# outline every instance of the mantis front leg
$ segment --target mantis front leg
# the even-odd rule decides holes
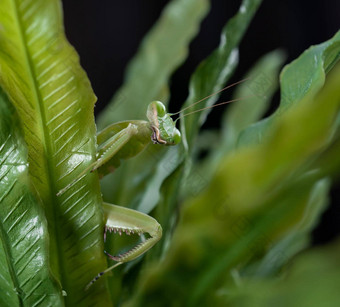
[[[149,134],[151,134],[151,130],[145,121],[135,121],[131,122],[121,122],[110,126],[99,134],[97,139],[101,141],[98,147],[96,161],[88,167],[73,181],[57,193],[57,197],[64,193],[85,176],[88,172],[98,170],[99,177],[101,178],[115,170],[120,164],[120,159],[127,159],[138,154],[139,152],[143,150],[150,141]]]
[[[156,244],[162,236],[162,229],[159,223],[153,218],[143,213],[130,209],[106,203],[103,203],[103,208],[105,221],[104,240],[105,240],[107,231],[113,232],[124,233],[128,235],[133,234],[141,235],[142,234],[147,233],[151,236],[130,250],[116,256],[112,256],[108,252],[104,252],[113,260],[118,262],[100,273],[87,285],[86,289],[87,289],[104,274],[110,271],[119,265],[125,262],[131,261],[142,255]]]

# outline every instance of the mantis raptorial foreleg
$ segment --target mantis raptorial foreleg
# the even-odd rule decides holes
[[[86,289],[92,285],[97,279],[105,273],[108,272],[119,265],[125,262],[131,261],[142,255],[157,243],[162,236],[162,229],[159,223],[153,218],[143,213],[130,209],[106,203],[103,203],[104,218],[106,222],[104,234],[104,242],[105,240],[107,231],[121,234],[124,233],[128,235],[133,234],[142,235],[140,234],[148,233],[150,237],[143,241],[127,252],[114,256],[110,255],[108,252],[104,252],[113,260],[118,262],[99,274],[87,285]]]
[[[125,121],[113,124],[109,126],[105,129],[98,133],[97,138],[98,145],[97,154],[97,160],[95,163],[95,169],[98,169],[98,173],[102,177],[113,171],[120,166],[121,160],[125,160],[134,157],[144,149],[147,145],[151,143],[151,139],[152,129],[149,122],[141,120],[135,120],[133,121]],[[128,134],[128,137],[125,137],[124,134]]]
[[[75,180],[58,192],[58,196],[62,194],[70,188],[87,173],[91,171],[92,172],[98,169],[99,176],[101,178],[108,174],[113,172],[120,164],[120,160],[129,158],[136,155],[146,147],[147,143],[150,143],[150,137],[144,136],[152,133],[152,129],[146,126],[147,122],[145,121],[129,121],[125,122],[122,122],[111,125],[104,130],[98,135],[97,140],[101,141],[98,146],[96,158],[96,161],[84,170]],[[139,143],[143,144],[139,146],[133,145],[134,144]]]
[[[135,125],[130,123],[126,128],[117,133],[111,137],[101,145],[97,152],[97,158],[96,162],[92,166],[91,172],[104,165],[106,163],[120,151],[123,147],[123,146],[127,144],[132,137],[138,133],[138,127]]]

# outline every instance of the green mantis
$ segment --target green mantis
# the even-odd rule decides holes
[[[96,161],[87,169],[73,182],[60,191],[58,195],[62,194],[73,185],[83,176],[88,172],[97,170],[100,178],[112,172],[120,165],[121,161],[135,156],[139,153],[151,142],[155,144],[168,145],[177,145],[181,140],[181,135],[170,115],[166,110],[165,106],[160,101],[152,101],[147,108],[147,115],[148,121],[140,120],[124,121],[113,124],[106,128],[97,135],[98,148]],[[144,240],[128,252],[115,256],[105,253],[113,260],[118,262],[99,274],[87,285],[86,289],[92,285],[100,276],[121,264],[135,259],[143,254],[153,246],[162,236],[162,229],[158,222],[152,217],[140,212],[130,209],[106,203],[103,203],[103,208],[105,221],[104,240],[105,241],[107,231],[130,234],[136,233],[140,235],[146,233],[150,236],[148,239]]]
[[[159,101],[154,101],[149,104],[146,114],[148,121],[140,120],[133,120],[114,123],[98,133],[97,138],[98,147],[96,161],[92,164],[74,181],[56,194],[61,195],[90,171],[98,171],[99,176],[102,177],[112,172],[120,165],[121,161],[134,157],[151,143],[172,146],[181,143],[181,136],[180,132],[176,127],[176,122],[170,117],[179,113],[188,108],[226,89],[246,80],[244,79],[229,86],[198,101],[177,113],[173,114],[168,114],[163,103]],[[162,238],[162,229],[159,223],[152,217],[140,212],[127,208],[105,203],[103,203],[103,209],[105,222],[104,241],[106,240],[106,235],[107,231],[116,233],[135,234],[141,235],[147,233],[149,237],[127,252],[114,256],[105,251],[109,258],[117,262],[114,265],[101,272],[84,288],[87,289],[99,278],[107,272],[124,263],[135,259],[142,255],[156,244]],[[220,103],[214,106],[226,104],[241,99],[236,99]],[[206,108],[191,112],[184,115],[188,115],[206,109]]]
[[[97,135],[98,149],[97,160],[92,166],[91,171],[98,170],[101,177],[115,170],[120,164],[121,160],[130,158],[136,155],[144,149],[151,141],[155,144],[170,145],[177,145],[181,140],[181,135],[170,115],[166,111],[165,105],[158,101],[152,101],[147,108],[147,117],[149,121],[137,120],[120,122],[109,126]],[[121,234],[123,232],[129,235],[134,233],[141,234],[148,233],[150,237],[139,244],[129,251],[119,255],[113,256],[106,252],[105,253],[113,260],[118,262],[99,274],[88,284],[86,288],[92,285],[100,276],[121,264],[135,259],[143,254],[156,244],[162,236],[162,229],[159,223],[152,217],[138,211],[123,207],[112,205],[107,203],[103,203],[104,216],[105,220],[104,240],[105,242],[107,231],[113,231]]]

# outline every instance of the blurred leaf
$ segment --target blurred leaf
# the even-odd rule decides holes
[[[204,184],[197,175],[197,169],[200,169],[201,177],[205,179],[204,181],[208,182],[212,175],[219,166],[220,160],[229,152],[235,149],[238,137],[245,128],[250,125],[261,119],[264,113],[267,109],[274,94],[278,88],[279,70],[282,65],[285,58],[283,52],[279,50],[275,50],[262,57],[250,70],[243,79],[250,79],[237,86],[233,99],[245,99],[230,104],[224,113],[222,121],[222,131],[218,135],[206,134],[206,138],[201,132],[195,146],[196,151],[205,150],[209,155],[202,162],[198,162],[199,166],[192,169],[182,193],[185,195],[194,195],[203,188]]]
[[[95,98],[86,75],[80,66],[77,54],[67,41],[63,32],[60,0],[3,0],[0,7],[0,84],[9,97],[17,112],[27,146],[30,184],[34,189],[36,196],[40,199],[47,218],[50,239],[48,260],[53,274],[66,292],[65,302],[72,306],[106,305],[110,299],[104,282],[100,282],[85,293],[84,286],[107,265],[103,253],[103,244],[102,240],[103,218],[100,208],[101,200],[98,177],[95,173],[85,175],[60,197],[56,196],[57,192],[75,179],[95,158],[95,129],[93,111]],[[20,214],[14,217],[20,220]],[[34,276],[35,270],[30,272]]]
[[[189,96],[183,107],[188,107],[193,103],[221,89],[228,80],[234,71],[238,62],[238,46],[253,17],[262,1],[260,0],[243,0],[239,10],[235,16],[229,20],[222,30],[221,38],[219,47],[207,58],[202,62],[192,76],[189,85]],[[192,147],[199,129],[205,120],[206,116],[212,110],[206,110],[186,117],[181,123],[183,137],[183,141],[188,148]],[[213,105],[219,96],[215,95],[208,99],[203,103],[190,108],[190,112],[209,106]]]
[[[156,100],[167,102],[168,91],[167,84],[171,75],[186,58],[188,53],[188,45],[199,29],[199,24],[209,11],[209,0],[175,0],[168,3],[159,19],[144,39],[137,54],[130,63],[128,67],[124,84],[114,97],[112,101],[101,113],[98,120],[98,128],[103,129],[106,125],[122,120],[145,119],[147,107],[151,101]],[[154,156],[160,157],[164,151],[160,146],[155,146],[137,157],[132,161],[125,163],[111,175],[105,177],[101,183],[104,200],[109,202],[134,208],[142,195],[145,188],[145,184],[153,174],[157,165]]]
[[[225,285],[233,285],[234,281],[230,273],[231,269],[241,270],[245,266],[265,254],[268,249],[292,230],[306,231],[311,225],[319,209],[307,209],[315,192],[315,183],[327,176],[327,172],[312,171],[308,168],[330,144],[329,136],[335,127],[340,105],[340,67],[337,67],[320,93],[314,97],[309,97],[299,102],[299,106],[275,119],[270,136],[262,143],[239,149],[235,153],[224,158],[213,179],[202,193],[185,204],[181,221],[177,228],[164,260],[148,271],[140,281],[138,291],[131,300],[130,306],[158,306],[161,300],[169,302],[168,305],[203,306],[208,304],[217,305],[221,291],[229,292]],[[307,210],[311,214],[308,223],[304,224]],[[328,168],[328,174],[333,170]]]
[[[225,113],[222,122],[223,125],[222,130],[223,136],[219,147],[221,152],[226,153],[235,147],[237,139],[241,131],[248,126],[260,120],[269,107],[272,97],[278,88],[279,72],[285,59],[284,53],[280,50],[275,50],[260,58],[247,74],[244,76],[251,79],[237,86],[233,99],[239,99],[245,97],[245,100],[234,103],[232,103]]]
[[[315,226],[318,225],[321,215],[327,206],[328,204],[328,196],[330,188],[330,179],[323,179],[317,182],[316,182],[313,188],[304,212],[300,222],[298,223],[287,232],[284,237],[272,246],[259,262],[242,272],[242,277],[243,275],[255,277],[272,276],[278,273],[282,268],[285,265],[291,260],[291,258],[301,251],[309,246],[311,238],[311,233]]]
[[[12,307],[17,306],[32,306],[40,304],[44,305],[63,306],[63,299],[61,295],[61,288],[51,274],[48,259],[48,243],[47,224],[42,209],[31,193],[29,188],[27,154],[20,131],[18,119],[4,92],[0,89],[0,155],[1,159],[0,168],[0,209],[0,305]]]
[[[260,280],[245,280],[241,287],[237,288],[231,295],[234,296],[230,299],[230,292],[223,304],[223,293],[221,293],[221,303],[225,306],[249,307],[284,306],[297,306],[320,307],[318,306],[333,307],[338,306],[340,301],[340,295],[338,290],[338,286],[340,282],[340,246],[339,241],[325,248],[316,248],[303,254],[299,255],[289,267],[286,276],[280,280],[272,280],[268,279]]]
[[[160,96],[164,97],[163,92],[173,71],[184,61],[187,56],[189,43],[196,34],[200,23],[207,13],[209,6],[209,1],[205,0],[173,0],[167,5],[158,21],[144,39],[138,53],[128,66],[126,77],[123,87],[117,92],[112,101],[103,111],[99,117],[98,124],[99,129],[102,129],[108,125],[117,121],[135,119],[144,119],[147,107],[150,102],[154,100],[160,100]]]
[[[321,44],[311,47],[302,54],[299,58],[288,65],[284,68],[280,76],[281,92],[281,100],[279,108],[274,114],[267,118],[246,129],[241,135],[238,144],[241,146],[261,142],[263,138],[267,137],[274,120],[288,109],[296,104],[303,98],[314,94],[323,86],[325,78],[325,74],[329,71],[340,57],[340,31],[333,38]]]

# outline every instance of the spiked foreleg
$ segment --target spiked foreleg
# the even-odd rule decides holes
[[[104,251],[112,260],[117,261],[117,263],[100,273],[84,288],[87,289],[97,280],[106,273],[125,262],[131,261],[142,255],[151,248],[162,238],[162,229],[159,223],[153,218],[141,212],[127,208],[114,205],[107,203],[103,203],[103,208],[105,221],[104,240],[106,240],[106,233],[107,231],[121,234],[124,233],[128,235],[133,234],[141,235],[146,233],[150,235],[146,240],[138,244],[130,250],[122,254],[115,256],[110,255],[108,252]]]
[[[133,234],[135,233],[140,235],[146,233],[150,235],[146,240],[140,243],[129,251],[116,256],[112,256],[107,253],[113,260],[120,262],[128,262],[140,256],[150,249],[153,245],[159,241],[162,235],[162,229],[159,223],[153,218],[145,214],[135,210],[106,203],[104,203],[103,206],[104,214],[106,222],[104,237],[107,230],[120,233]]]
[[[127,143],[132,137],[138,133],[138,127],[133,124],[129,124],[126,128],[122,130],[110,138],[103,144],[102,144],[98,153],[97,154],[97,160],[92,166],[91,172],[97,169],[109,161],[123,146],[127,144]]]
[[[89,172],[94,171],[104,164],[114,156],[132,137],[138,133],[137,125],[129,124],[127,127],[111,137],[101,147],[97,155],[97,160],[93,163],[80,174],[79,174],[77,178],[57,193],[58,197],[70,188],[80,180]]]

